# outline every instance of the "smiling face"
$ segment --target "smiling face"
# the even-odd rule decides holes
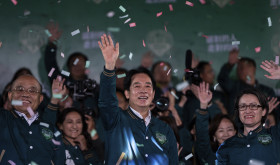
[[[229,120],[225,118],[223,119],[222,119],[218,128],[216,132],[215,131],[214,139],[216,139],[218,141],[219,145],[223,143],[226,140],[231,137],[235,135],[236,131],[232,122]]]
[[[259,107],[255,110],[251,110],[248,106],[244,111],[240,111],[239,109],[239,117],[244,126],[244,129],[247,129],[245,128],[252,130],[256,129],[261,123],[261,120],[264,115],[265,117],[266,111],[266,109],[262,109],[262,107]],[[258,99],[255,95],[251,94],[245,94],[240,98],[239,102],[239,106],[242,105],[248,105],[252,104],[256,105],[260,105],[260,103]]]
[[[154,97],[155,92],[153,89],[152,81],[148,75],[143,73],[139,73],[132,76],[131,80],[130,91],[126,90],[125,93],[126,98],[129,99],[129,104],[133,109],[138,110],[149,110],[149,106],[150,106]]]
[[[64,137],[70,142],[77,138],[78,136],[82,134],[83,125],[82,120],[82,118],[79,113],[75,112],[71,112],[66,115],[65,119],[61,125],[59,125],[60,130],[64,133]]]
[[[40,87],[39,83],[33,76],[27,75],[23,75],[16,79],[12,85],[12,90],[8,93],[9,101],[16,100],[22,101],[22,105],[20,106],[13,106],[14,109],[25,114],[26,114],[27,117],[30,117],[30,115],[27,110],[28,107],[31,107],[33,111],[36,111],[39,105],[42,101],[43,99],[43,95],[40,94],[41,87]],[[30,93],[26,90],[33,91],[37,91],[34,93]]]

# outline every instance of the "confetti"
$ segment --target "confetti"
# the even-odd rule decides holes
[[[185,69],[185,72],[188,72],[193,73],[193,71],[189,69]]]
[[[171,91],[171,93],[176,99],[180,99],[179,98],[174,92],[175,91]]]
[[[167,65],[165,65],[163,69],[165,72],[168,68]]]
[[[59,101],[62,102],[66,100],[69,96],[70,95],[67,95],[62,99]]]
[[[209,37],[205,35],[203,35],[201,36],[207,39]]]
[[[126,14],[128,15],[121,16],[119,17],[120,19],[128,17],[130,15]]]
[[[169,10],[172,11],[173,11],[173,7],[172,4],[169,4]]]
[[[146,47],[146,45],[143,39],[143,46]]]
[[[1,152],[0,159],[0,163],[4,155],[5,151],[4,148]]]
[[[64,57],[64,53],[62,52],[61,52],[61,57],[65,58]]]
[[[164,26],[165,28],[166,33],[167,31],[167,30],[166,26]]]
[[[278,65],[279,63],[279,56],[275,56],[275,64]]]
[[[10,165],[15,165],[17,164],[12,161],[13,160],[8,160],[8,163],[10,163]]]
[[[32,13],[28,10],[25,10],[24,12],[24,16],[30,15]]]
[[[125,153],[123,151],[122,153],[116,164],[117,165],[119,165],[120,164],[122,160],[125,155]]]
[[[56,94],[54,93],[52,97],[54,98],[61,99],[62,98],[62,94]]]
[[[31,117],[34,116],[34,112],[31,107],[27,107],[27,110]]]
[[[33,165],[39,165],[35,162],[33,161],[32,160],[30,164]]]
[[[55,68],[52,68],[48,74],[48,78],[49,76],[50,78],[55,70]]]
[[[251,79],[249,75],[248,74],[246,77],[247,81],[249,81],[250,83]]]
[[[113,11],[111,11],[107,13],[107,17],[110,18],[112,18],[115,14],[115,12]]]
[[[80,30],[78,29],[72,32],[71,33],[72,36],[76,35],[80,33]]]
[[[126,74],[125,73],[117,75],[117,78],[121,78],[126,77]]]
[[[89,68],[90,64],[90,61],[86,61],[85,68]]]
[[[269,17],[267,18],[268,22],[268,26],[271,27],[272,25],[271,17]]]
[[[170,68],[167,73],[168,76],[171,70]]]
[[[164,66],[164,62],[162,62],[161,61],[160,66]]]
[[[89,26],[87,26],[87,32],[89,32]]]
[[[92,138],[93,137],[96,135],[97,131],[94,129],[93,129],[90,134]]]
[[[199,0],[201,4],[205,5],[204,4],[207,2],[204,0]]]
[[[122,59],[126,57],[125,53],[124,55],[120,56],[119,59]]]
[[[15,0],[11,0],[11,2],[15,5],[17,5],[18,2]]]
[[[39,125],[49,128],[49,124],[42,122],[40,122]]]
[[[62,134],[58,131],[57,130],[54,134],[55,137],[57,137]]]
[[[119,9],[123,12],[125,12],[127,10],[121,5],[120,4]]]
[[[57,145],[61,145],[60,141],[55,141],[57,140],[52,139],[53,144]]]
[[[131,19],[132,18],[128,18],[124,23],[124,24],[128,23]]]
[[[185,88],[189,86],[189,85],[188,81],[183,81],[183,82],[176,85],[176,89],[177,91],[181,91]]]
[[[53,35],[48,31],[50,30],[46,29],[45,32],[49,38],[50,37]]]
[[[135,27],[136,25],[136,23],[130,23],[129,26],[131,27]]]
[[[249,162],[249,165],[265,165],[265,162],[259,160],[253,159],[252,158]]]
[[[131,52],[130,51],[129,58],[131,61],[132,59],[133,54]]]
[[[240,41],[232,41],[232,45],[239,45],[240,43]]]
[[[172,72],[177,73],[178,71],[178,69],[174,69],[174,71]]]
[[[259,53],[261,51],[261,47],[256,47],[255,50],[256,53]]]
[[[61,73],[62,74],[68,77],[69,77],[70,73],[66,71],[62,70]]]
[[[76,66],[79,61],[79,58],[76,58],[74,62],[73,61],[74,66],[75,64]]]
[[[216,90],[219,84],[220,83],[218,83],[214,85],[214,90]]]
[[[120,28],[116,27],[109,27],[108,26],[107,31],[112,32],[119,32],[120,30]]]
[[[20,100],[12,100],[11,104],[15,106],[22,106],[23,104],[24,103]]]
[[[158,17],[162,15],[162,12],[159,12],[159,14],[158,12],[156,16]]]
[[[192,156],[193,158],[193,154],[191,153],[185,157],[185,160],[187,160],[191,158]]]
[[[193,3],[192,3],[188,1],[187,0],[185,4],[190,6],[193,7],[194,6]]]

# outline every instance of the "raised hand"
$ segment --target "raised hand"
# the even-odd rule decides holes
[[[54,41],[58,40],[60,37],[62,33],[62,32],[59,28],[59,27],[58,23],[50,22],[46,27],[50,33],[52,35],[49,37],[49,41],[53,42]]]
[[[63,85],[65,80],[64,78],[62,79],[61,80],[61,76],[57,76],[57,78],[53,80],[52,87],[52,94],[51,103],[54,104],[58,104],[59,101],[64,98],[66,94],[67,96],[67,89],[65,85]]]
[[[201,109],[206,109],[208,105],[209,101],[210,102],[212,98],[212,93],[209,89],[209,84],[204,82],[202,82],[199,87],[197,87],[198,92],[197,96],[198,94],[198,98],[200,102],[200,105]]]
[[[280,102],[278,101],[277,97],[274,97],[270,98],[272,99],[268,98],[269,112],[267,113],[270,113],[278,106]]]
[[[105,62],[105,68],[109,70],[113,70],[115,68],[116,62],[118,58],[119,54],[119,45],[118,41],[114,47],[114,45],[113,41],[110,35],[107,38],[106,34],[103,34],[101,37],[101,43],[99,40],[98,43],[100,48],[102,52]]]
[[[260,66],[260,67],[269,73],[271,74],[269,75],[263,75],[266,77],[270,79],[280,79],[280,70],[279,66],[274,63],[276,62],[270,61],[270,62],[266,60],[265,61],[264,60]]]

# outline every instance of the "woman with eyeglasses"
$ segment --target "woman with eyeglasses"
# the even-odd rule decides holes
[[[269,108],[266,97],[262,93],[256,89],[251,88],[245,90],[239,94],[236,100],[234,108],[236,117],[238,116],[238,121],[241,122],[239,130],[237,134],[223,143],[218,150],[216,155],[217,157],[217,164],[237,164],[241,165],[256,164],[276,164],[280,163],[280,130],[279,125],[266,129],[264,125],[268,112]]]

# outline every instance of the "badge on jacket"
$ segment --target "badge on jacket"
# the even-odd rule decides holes
[[[158,143],[159,141],[161,145],[162,144],[166,143],[167,139],[166,136],[158,132],[156,132],[156,138],[158,141]]]
[[[43,136],[44,136],[46,140],[49,140],[53,138],[53,133],[50,129],[44,128],[42,128],[42,132],[41,130]]]
[[[271,143],[272,141],[272,139],[270,135],[268,134],[262,134],[258,135],[258,141],[263,144],[266,145]]]

